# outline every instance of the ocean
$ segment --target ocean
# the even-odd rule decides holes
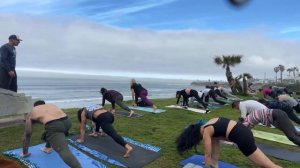
[[[99,91],[101,87],[118,91],[123,94],[124,100],[131,100],[131,94],[129,84],[130,79],[125,78],[111,77],[80,78],[72,77],[68,77],[64,78],[60,77],[38,77],[18,76],[18,93],[24,93],[28,96],[30,96],[35,99],[41,99],[46,101],[46,103],[51,103],[55,104],[61,108],[83,107],[93,103],[101,104],[102,100],[102,96]],[[141,79],[136,81],[142,84],[142,86],[148,90],[148,98],[152,99],[159,98],[174,98],[177,90],[188,88],[192,88],[198,90],[205,88],[200,86],[194,86],[190,85],[191,81],[177,80],[153,79]]]

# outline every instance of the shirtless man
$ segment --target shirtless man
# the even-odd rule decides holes
[[[46,146],[40,150],[46,153],[50,153],[54,149],[68,166],[72,168],[81,168],[81,166],[77,159],[73,155],[70,151],[66,142],[65,137],[69,130],[71,126],[71,121],[63,111],[56,106],[52,104],[45,104],[45,101],[40,100],[36,102],[35,101],[33,111],[27,115],[25,126],[25,130],[23,140],[23,151],[21,154],[22,157],[26,157],[30,155],[28,150],[31,137],[32,133],[32,127],[33,123],[38,122],[44,124],[45,128],[45,131],[42,138],[46,141]]]

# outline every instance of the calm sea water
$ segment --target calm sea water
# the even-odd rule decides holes
[[[57,105],[62,108],[78,107],[82,107],[92,103],[101,103],[102,99],[102,96],[99,92],[100,88],[103,87],[110,89],[116,90],[123,94],[125,100],[131,100],[131,95],[129,87],[129,79],[106,78],[96,79],[78,79],[74,78],[38,77],[19,77],[18,82],[19,88],[18,92],[23,93],[36,99],[42,99],[49,103],[53,103]],[[189,81],[179,81],[157,80],[139,80],[138,82],[142,84],[142,86],[148,90],[148,98],[170,98],[175,97],[176,91],[181,89],[188,88],[193,88],[199,90],[203,89],[203,87],[197,86],[191,86]]]

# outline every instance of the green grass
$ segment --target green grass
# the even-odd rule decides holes
[[[194,149],[181,155],[176,152],[175,139],[184,127],[200,119],[209,119],[220,116],[236,120],[240,113],[236,110],[231,109],[231,106],[227,106],[217,109],[213,109],[211,113],[207,114],[200,114],[179,109],[165,108],[166,105],[175,104],[176,100],[174,99],[158,99],[153,102],[160,108],[167,109],[167,112],[158,114],[147,113],[136,111],[136,113],[143,114],[144,116],[140,118],[129,118],[116,116],[114,126],[120,135],[129,137],[140,142],[151,144],[161,147],[161,157],[146,166],[146,168],[173,168],[180,167],[179,162],[191,155],[194,154]],[[0,129],[0,151],[4,151],[21,147],[21,138],[24,130],[23,126],[17,126]],[[242,167],[256,167],[236,148],[223,145],[220,160]],[[71,119],[73,124],[70,132],[75,133],[79,133],[79,124],[77,121],[76,113],[77,109],[66,109],[65,111]],[[42,143],[40,137],[43,131],[43,125],[36,125],[34,128],[31,143],[31,145]],[[300,151],[298,147],[285,145],[259,139],[256,139],[257,142],[293,150]],[[270,157],[274,162],[284,167],[300,167],[297,163],[280,160]],[[280,130],[257,126],[255,129],[260,130],[277,133],[278,134],[283,134]],[[198,151],[203,154],[203,146],[202,144],[198,147]],[[110,104],[106,106],[110,109]],[[243,97],[247,99],[251,97]],[[2,154],[0,157],[4,157]],[[115,167],[110,165],[109,167]],[[104,161],[103,163],[107,165]]]

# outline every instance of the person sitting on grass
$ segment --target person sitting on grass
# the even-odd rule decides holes
[[[107,100],[111,103],[112,107],[111,113],[112,112],[114,115],[115,111],[115,103],[121,107],[123,109],[127,111],[128,111],[129,115],[127,116],[130,117],[133,115],[134,111],[128,108],[123,102],[123,95],[117,91],[113,90],[108,90],[105,88],[101,88],[101,90],[100,91],[103,96],[102,101],[102,106],[106,105],[105,104],[105,100]]]
[[[130,84],[130,88],[132,96],[132,102],[133,106],[137,106],[138,100],[139,96],[140,97],[142,101],[146,103],[147,105],[152,107],[153,109],[154,114],[157,108],[153,103],[152,101],[147,98],[148,94],[148,92],[144,87],[143,88],[141,84],[136,82],[135,79],[131,79]]]
[[[45,131],[42,137],[42,139],[46,141],[46,146],[40,150],[46,153],[50,153],[54,149],[59,155],[67,165],[73,168],[81,168],[80,164],[76,158],[70,151],[68,145],[66,141],[66,136],[68,132],[71,127],[71,121],[65,113],[60,109],[56,106],[52,104],[45,104],[44,100],[39,100],[34,103],[34,107],[32,111],[27,115],[26,120],[25,127],[25,131],[23,139],[23,151],[21,154],[22,157],[26,157],[30,155],[29,150],[28,150],[31,137],[32,133],[32,127],[33,123],[38,122],[44,124],[45,128]]]
[[[194,97],[198,102],[200,105],[201,103],[204,108],[205,108],[207,114],[208,113],[211,111],[207,108],[208,104],[203,102],[203,99],[200,98],[197,91],[193,89],[182,89],[184,90],[177,91],[176,94],[177,101],[176,104],[178,104],[181,97],[182,95],[183,99],[183,103],[182,106],[185,107],[189,106],[188,105],[188,100],[190,97]]]
[[[85,131],[87,119],[94,121],[96,124],[96,131],[101,125],[102,130],[109,136],[117,143],[122,146],[126,149],[125,154],[122,156],[126,158],[129,157],[133,149],[129,144],[125,142],[123,138],[119,135],[118,135],[116,131],[113,127],[112,125],[114,121],[114,115],[101,106],[97,105],[91,105],[93,106],[86,107],[78,110],[77,114],[78,120],[80,123],[80,136],[76,141],[80,143],[83,143],[85,139]]]
[[[182,133],[178,136],[176,140],[177,148],[178,152],[181,154],[185,151],[189,150],[193,148],[200,144],[201,140],[205,141],[204,142],[204,168],[215,168],[219,167],[218,162],[221,150],[221,146],[220,141],[223,140],[234,142],[238,147],[241,152],[257,165],[261,167],[276,168],[280,167],[272,162],[255,144],[255,140],[251,131],[246,127],[240,123],[226,118],[219,117],[211,119],[206,123],[202,121],[195,124],[192,124],[185,128]]]

